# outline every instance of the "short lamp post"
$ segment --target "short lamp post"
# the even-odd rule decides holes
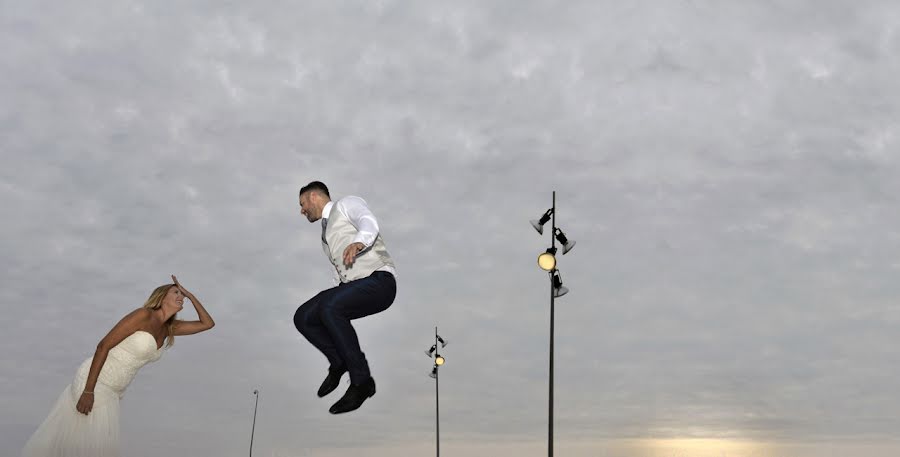
[[[437,332],[437,327],[435,327],[435,342],[428,351],[424,351],[429,358],[433,358],[433,367],[429,375],[429,376],[435,380],[435,400],[436,412],[435,416],[436,424],[436,456],[440,457],[440,444],[439,411],[439,368],[444,364],[445,360],[440,354],[438,350],[438,346],[440,343],[440,348],[444,348],[448,344]]]

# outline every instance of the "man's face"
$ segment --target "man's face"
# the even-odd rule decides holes
[[[305,192],[299,196],[299,202],[301,209],[301,214],[307,218],[309,222],[315,222],[321,218],[322,206],[319,204],[321,200],[316,192],[312,191]]]

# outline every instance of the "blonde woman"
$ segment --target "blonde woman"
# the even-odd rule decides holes
[[[24,457],[118,457],[119,401],[127,387],[141,367],[160,358],[165,349],[172,346],[175,336],[196,334],[211,329],[214,325],[214,321],[195,296],[184,288],[173,274],[173,283],[160,286],[155,289],[142,307],[125,316],[98,344],[94,356],[84,361],[77,372],[74,381],[62,394],[46,419],[28,441],[23,452]],[[200,320],[184,321],[176,319],[176,313],[182,310],[184,298],[190,299]]]

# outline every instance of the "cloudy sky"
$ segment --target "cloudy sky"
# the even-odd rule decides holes
[[[557,453],[579,457],[809,457],[827,455],[895,456],[900,452],[900,304],[900,244],[898,124],[900,116],[900,5],[886,1],[528,1],[80,2],[0,1],[0,155],[0,201],[5,215],[1,227],[0,439],[3,455],[16,455],[80,365],[113,324],[174,273],[202,300],[218,323],[212,332],[178,339],[161,361],[143,368],[123,401],[123,445],[127,456],[239,456],[248,451],[255,389],[261,390],[253,454],[267,457],[428,455],[434,447],[434,385],[426,355],[436,325],[449,342],[440,384],[442,448],[447,456],[538,456],[546,454],[549,314],[548,281],[534,259],[550,243],[527,224],[546,210],[557,191],[558,223],[578,245],[558,262],[569,294],[556,301],[556,433]],[[320,250],[318,228],[300,216],[296,192],[311,179],[327,182],[334,196],[360,195],[371,204],[398,267],[398,297],[389,311],[355,322],[379,390],[357,413],[332,417],[326,410],[339,396],[315,397],[327,363],[292,327],[295,308],[330,283],[329,265]]]

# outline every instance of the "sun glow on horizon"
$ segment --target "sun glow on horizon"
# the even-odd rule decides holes
[[[646,450],[649,457],[765,457],[771,449],[767,444],[748,440],[712,438],[664,438],[662,439],[648,439],[636,440],[635,444]]]

